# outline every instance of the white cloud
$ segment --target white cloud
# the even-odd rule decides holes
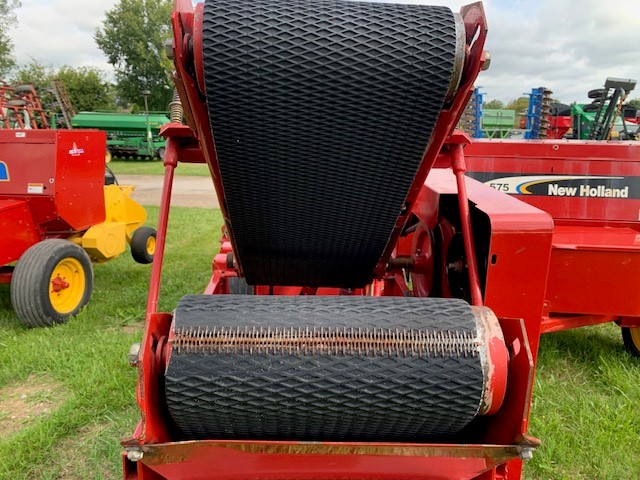
[[[638,12],[638,0],[619,0],[615,2],[598,0],[489,0],[484,2],[489,24],[487,48],[492,54],[491,70],[482,73],[478,81],[489,98],[497,98],[509,101],[538,86],[552,88],[555,97],[567,102],[586,100],[586,91],[602,85],[607,76],[613,76],[640,79],[640,16]],[[113,7],[118,0],[22,0],[23,6],[17,11],[19,27],[12,31],[16,55],[20,62],[28,62],[30,56],[46,64],[79,66],[88,65],[112,71],[104,56],[94,43],[93,34],[102,21],[105,11]],[[417,3],[447,5],[455,11],[473,0],[393,0],[397,3]],[[631,96],[640,98],[640,87]]]
[[[640,44],[640,19],[637,0],[619,0],[615,2],[604,2],[597,0],[544,0],[536,2],[510,2],[495,0],[488,5],[487,12],[490,28],[487,46],[493,56],[490,70],[482,74],[477,83],[483,86],[488,98],[499,98],[507,101],[515,98],[535,87],[544,86],[552,89],[555,97],[567,103],[574,101],[585,101],[588,90],[602,86],[607,76],[640,79],[640,50],[636,46]],[[640,97],[640,91],[635,91],[632,96]]]
[[[93,40],[93,34],[102,21],[105,11],[113,7],[117,0],[22,0],[22,7],[17,10],[18,27],[11,32],[15,47],[15,55],[19,63],[27,63],[33,58],[46,65],[94,66],[109,72],[113,70]]]

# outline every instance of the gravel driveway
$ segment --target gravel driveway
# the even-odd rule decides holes
[[[190,207],[219,208],[219,206],[211,178],[207,177],[189,176],[175,176],[172,193],[172,205],[177,206]],[[136,185],[136,187],[131,197],[142,205],[159,205],[162,191],[163,176],[157,175],[116,175],[120,185]]]

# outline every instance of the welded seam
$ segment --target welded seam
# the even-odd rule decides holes
[[[406,357],[478,357],[481,345],[476,331],[395,329],[339,327],[335,328],[323,327],[234,327],[183,327],[175,333],[173,341],[173,354],[233,354],[342,355],[353,355],[371,357],[383,356]]]

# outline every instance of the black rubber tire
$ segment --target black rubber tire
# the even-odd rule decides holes
[[[105,177],[104,184],[105,186],[112,185],[117,185],[117,181],[115,176],[113,172],[107,167],[105,169]]]
[[[7,101],[7,106],[12,107],[23,107],[27,105],[27,103],[25,100],[19,99],[13,99],[15,100],[11,100]]]
[[[603,89],[595,89],[590,91],[589,91],[587,95],[589,99],[602,99],[605,95],[607,90]]]
[[[66,240],[58,239],[49,239],[38,243],[26,250],[17,262],[13,274],[10,289],[11,303],[20,320],[29,327],[46,327],[66,322],[69,317],[74,316],[88,303],[91,297],[93,286],[93,271],[91,261],[87,253],[80,247]],[[70,313],[62,314],[56,311],[49,298],[49,288],[51,276],[56,266],[65,258],[73,258],[79,262],[84,272],[85,280],[85,287],[81,299],[77,305]]]
[[[583,107],[584,112],[595,112],[599,110],[600,108],[600,104],[598,103],[590,103],[592,104],[588,104]]]
[[[621,330],[623,340],[626,350],[632,355],[640,358],[640,327],[622,327]],[[634,333],[637,338],[634,339]]]
[[[135,230],[132,236],[131,243],[131,253],[133,258],[137,263],[144,264],[149,264],[153,262],[155,247],[153,251],[149,251],[149,239],[154,238],[154,247],[157,234],[156,229],[149,227],[144,227],[144,226]]]
[[[15,87],[12,91],[17,94],[24,93],[32,93],[34,92],[34,88],[30,85],[22,85]]]
[[[227,279],[229,290],[229,294],[244,295],[254,295],[254,286],[248,284],[245,278],[235,277],[230,277]]]

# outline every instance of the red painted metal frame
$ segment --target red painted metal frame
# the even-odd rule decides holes
[[[461,229],[463,236],[465,254],[467,262],[468,276],[469,274],[470,293],[473,305],[482,305],[483,303],[480,286],[474,241],[472,233],[470,213],[465,179],[466,167],[463,151],[463,143],[450,144],[451,159],[452,163],[452,170],[456,178],[456,182],[460,212]]]

